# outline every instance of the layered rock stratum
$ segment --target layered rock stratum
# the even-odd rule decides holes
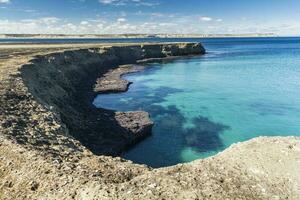
[[[0,199],[300,199],[300,139],[296,137],[262,137],[234,145],[215,156],[209,158],[165,168],[153,169],[144,165],[139,165],[115,156],[149,135],[153,124],[146,112],[121,112],[103,109],[96,109],[91,103],[97,93],[126,91],[130,83],[120,78],[123,73],[137,72],[136,63],[160,59],[168,59],[180,56],[200,55],[206,52],[200,43],[175,43],[173,44],[125,44],[103,45],[97,44],[75,45],[12,45],[0,46],[0,119],[1,123],[0,136]]]

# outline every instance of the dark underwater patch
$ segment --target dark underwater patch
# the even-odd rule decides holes
[[[186,145],[192,147],[194,151],[201,152],[205,152],[218,150],[222,148],[224,146],[220,137],[220,134],[224,131],[230,128],[230,127],[222,124],[211,121],[207,118],[202,116],[199,116],[193,119],[193,121],[194,126],[195,127],[186,129],[184,133]]]

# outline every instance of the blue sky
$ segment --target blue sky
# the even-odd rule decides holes
[[[300,35],[300,0],[180,0],[74,0],[0,0],[0,33],[60,33],[77,34],[96,33],[100,34],[111,33],[201,33],[205,34],[242,33],[274,33],[280,35]]]

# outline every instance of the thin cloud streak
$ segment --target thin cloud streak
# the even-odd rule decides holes
[[[131,4],[138,6],[147,6],[151,7],[156,6],[161,4],[157,2],[150,2],[143,0],[99,0],[100,3],[104,5],[122,6],[125,6]]]

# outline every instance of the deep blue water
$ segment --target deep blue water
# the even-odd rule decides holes
[[[127,93],[98,95],[94,102],[96,106],[123,111],[142,110],[148,111],[155,124],[152,135],[122,155],[126,158],[155,167],[167,166],[209,156],[214,155],[234,143],[247,140],[259,136],[277,136],[300,135],[300,38],[261,38],[229,39],[213,39],[201,40],[208,52],[206,55],[188,59],[182,59],[170,62],[146,64],[146,69],[141,72],[124,76],[127,80],[134,82]]]

